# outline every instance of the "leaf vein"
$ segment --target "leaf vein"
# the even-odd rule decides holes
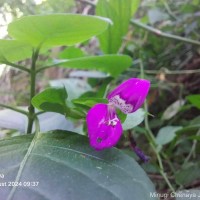
[[[32,142],[31,142],[26,154],[25,155],[22,161],[21,162],[19,169],[19,170],[15,179],[15,182],[19,182],[21,176],[24,168],[29,157],[31,153],[32,149],[33,149],[37,139],[38,135],[38,133],[36,133],[32,140]],[[12,187],[12,188],[8,196],[7,200],[11,200],[17,188],[18,187]]]

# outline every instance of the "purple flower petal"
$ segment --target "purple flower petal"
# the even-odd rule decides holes
[[[139,108],[141,107],[141,106],[144,102],[149,90],[150,86],[150,81],[142,79],[136,78],[131,78],[121,84],[108,94],[107,97],[110,103],[112,103],[117,107],[123,112],[126,114],[134,112]]]
[[[146,163],[147,162],[151,159],[150,158],[144,154],[142,150],[136,146],[136,147],[133,148],[133,149],[136,154],[142,161]]]
[[[86,120],[88,129],[88,134],[90,142],[90,145],[97,150],[101,150],[107,148],[113,147],[117,143],[121,136],[122,132],[122,127],[120,121],[115,112],[115,108],[111,105],[103,104],[97,104],[89,110],[87,114]]]

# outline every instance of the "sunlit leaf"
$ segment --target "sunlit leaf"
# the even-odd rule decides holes
[[[50,47],[62,45],[73,45],[84,41],[92,37],[101,33],[108,28],[110,22],[108,19],[94,16],[90,16],[74,14],[49,14],[47,15],[40,15],[26,16],[18,19],[8,25],[8,31],[9,35],[18,40],[25,41],[35,47],[39,46],[41,44],[44,46]]]
[[[0,63],[6,63],[6,61],[13,62],[22,60],[28,58],[30,58],[32,54],[32,47],[26,43],[21,41],[11,40],[0,40]]]
[[[70,47],[65,49],[59,53],[59,58],[62,59],[71,59],[75,58],[84,57],[85,55],[85,53],[79,48],[74,47]]]
[[[129,67],[130,67],[132,63],[132,59],[128,56],[124,55],[104,55],[102,56],[98,56],[84,57],[75,59],[71,59],[66,61],[62,61],[55,64],[55,66],[57,66],[69,68],[83,69],[92,70],[97,70],[109,73],[109,75],[114,77],[119,75],[120,74]]]
[[[96,13],[97,15],[110,18],[113,22],[113,25],[108,28],[103,34],[99,35],[100,46],[104,53],[117,53],[122,44],[123,36],[127,33],[128,29],[129,22],[131,18],[137,9],[139,5],[140,1],[138,0],[125,0],[127,1],[121,0],[99,0],[96,7]]]

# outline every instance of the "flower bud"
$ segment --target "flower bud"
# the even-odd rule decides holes
[[[108,94],[107,97],[110,103],[111,103],[118,108],[123,112],[126,114],[134,112],[141,107],[144,102],[149,90],[150,86],[150,81],[143,79],[136,78],[132,78],[125,81]]]

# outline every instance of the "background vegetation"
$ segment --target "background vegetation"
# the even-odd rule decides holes
[[[129,147],[129,141],[125,134],[117,147],[137,159],[155,185],[158,192],[162,193],[184,189],[198,189],[200,185],[200,175],[199,171],[200,165],[200,147],[199,143],[200,137],[200,67],[200,23],[199,18],[200,0],[182,0],[178,1],[166,0],[151,0],[135,1],[123,0],[127,3],[119,3],[120,7],[116,9],[117,2],[110,0],[110,4],[106,1],[78,0],[58,1],[48,0],[39,2],[22,0],[13,1],[9,0],[0,2],[1,7],[0,12],[2,20],[1,29],[4,30],[5,25],[11,21],[21,16],[52,13],[77,13],[89,15],[97,15],[110,18],[114,24],[110,29],[99,36],[88,41],[68,48],[63,46],[54,48],[40,55],[38,63],[47,63],[54,58],[63,59],[70,59],[108,54],[125,54],[132,58],[132,66],[122,68],[123,73],[118,73],[113,79],[101,72],[72,69],[74,65],[68,64],[69,68],[51,68],[39,73],[37,80],[36,91],[40,92],[49,85],[54,86],[59,85],[59,79],[74,78],[67,82],[70,91],[71,98],[78,97],[75,91],[86,92],[88,88],[94,87],[96,93],[101,87],[103,93],[106,89],[106,85],[110,84],[110,88],[131,77],[141,77],[151,80],[151,90],[144,108],[149,114],[144,116],[144,121],[134,128],[128,129],[127,133],[132,134],[138,145],[150,158],[149,163],[141,163]],[[2,65],[2,73],[0,79],[0,103],[16,106],[26,106],[29,102],[29,92],[30,88],[29,77],[21,71]],[[16,124],[5,121],[8,115],[0,111],[1,138],[20,135],[20,128],[16,128]],[[80,131],[80,122],[73,121],[72,128]],[[28,59],[17,63],[21,65],[28,65],[32,62]],[[115,13],[110,11],[109,6],[115,8]],[[11,37],[5,34],[3,38],[8,39]],[[111,68],[110,74],[114,73]],[[94,94],[90,93],[87,97]]]

